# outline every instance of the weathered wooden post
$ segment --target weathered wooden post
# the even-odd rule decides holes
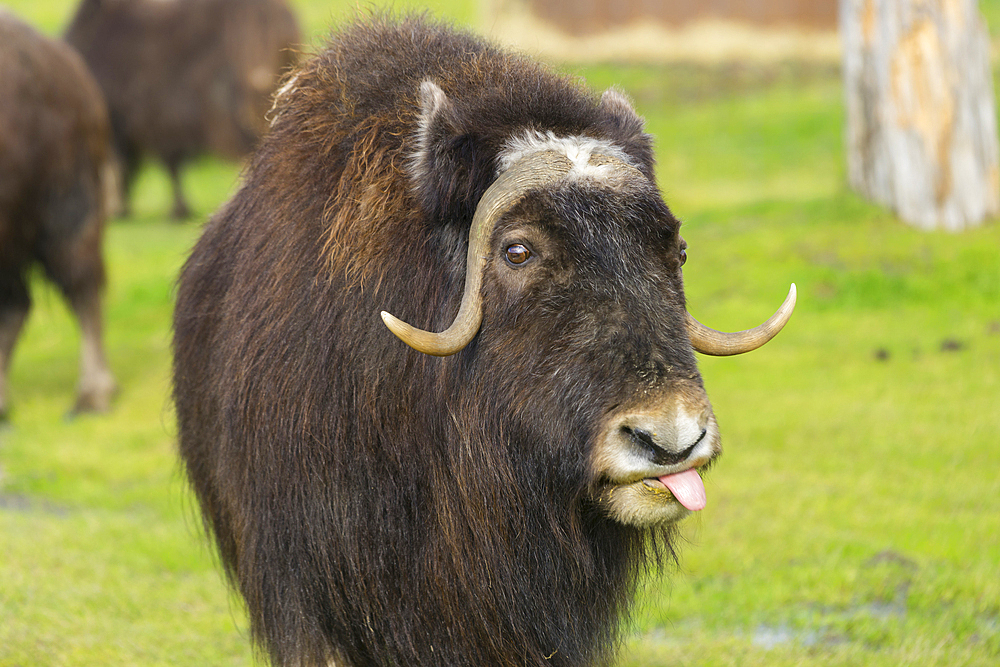
[[[920,228],[958,230],[975,226],[1000,211],[1000,171],[996,113],[989,55],[990,43],[975,0],[839,0],[847,115],[847,149],[850,186],[873,200],[892,208],[904,221]]]

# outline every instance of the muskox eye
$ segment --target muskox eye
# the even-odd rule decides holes
[[[519,265],[527,261],[531,255],[530,250],[525,246],[521,244],[511,244],[506,250],[506,260],[512,264]]]
[[[680,265],[682,266],[686,263],[687,257],[686,249],[681,247],[680,252]]]

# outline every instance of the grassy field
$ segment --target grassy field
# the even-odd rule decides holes
[[[660,183],[691,247],[685,271],[691,312],[702,321],[721,329],[744,329],[772,312],[793,280],[799,287],[799,307],[789,327],[770,345],[748,356],[702,360],[702,371],[721,424],[726,453],[707,481],[709,506],[685,524],[681,567],[649,583],[620,664],[624,667],[671,665],[915,665],[1000,665],[1000,223],[959,235],[916,232],[849,193],[845,188],[841,92],[836,68],[787,65],[771,67],[611,66],[572,68],[599,89],[617,82],[630,92],[657,140]],[[0,433],[0,667],[253,665],[242,609],[225,589],[176,461],[169,389],[169,325],[174,277],[202,222],[236,187],[238,167],[205,159],[184,176],[198,221],[179,226],[166,221],[169,197],[165,176],[155,166],[143,172],[133,218],[111,222],[108,232],[107,344],[121,391],[111,414],[66,420],[77,378],[78,331],[54,289],[36,279],[34,309],[15,355],[10,381],[12,420]],[[6,4],[53,34],[68,20],[71,2],[17,0]],[[310,36],[347,11],[350,3],[299,2]],[[464,23],[476,19],[469,3],[457,1],[434,8]],[[1000,17],[992,1],[986,15]]]

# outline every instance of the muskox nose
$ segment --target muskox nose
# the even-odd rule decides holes
[[[711,407],[703,393],[693,392],[675,393],[630,409],[610,414],[597,444],[594,462],[598,476],[615,481],[658,476],[705,464],[721,451],[717,424]]]
[[[707,428],[703,427],[690,445],[684,446],[689,438],[664,438],[659,435],[664,430],[661,426],[657,431],[655,425],[645,428],[622,425],[621,430],[624,438],[630,438],[633,443],[646,452],[653,464],[666,466],[675,465],[684,461],[689,458],[696,448],[705,438],[707,434]]]

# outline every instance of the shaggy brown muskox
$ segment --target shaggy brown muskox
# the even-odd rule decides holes
[[[624,95],[612,90],[597,98],[578,83],[460,32],[420,19],[376,19],[349,26],[295,72],[277,95],[273,125],[251,162],[242,188],[210,222],[181,273],[175,317],[174,384],[181,455],[226,569],[247,604],[254,636],[277,665],[523,666],[605,664],[642,570],[671,556],[673,524],[705,503],[701,473],[721,450],[718,430],[693,353],[736,354],[761,345],[781,328],[792,310],[793,294],[775,317],[750,333],[723,334],[704,328],[686,314],[681,268],[686,254],[678,224],[654,185],[651,139]]]
[[[266,128],[265,116],[280,73],[295,61],[291,48],[300,39],[297,22],[285,0],[83,0],[64,37],[81,52],[104,92],[110,110],[116,145],[123,165],[125,205],[143,153],[151,153],[165,164],[171,177],[174,198],[173,217],[186,218],[190,213],[180,185],[180,168],[185,161],[206,152],[233,159],[247,155]]]
[[[107,113],[99,90],[79,56],[64,44],[47,38],[0,8],[0,420],[7,412],[6,379],[11,354],[30,307],[28,272],[36,262],[63,293],[79,321],[82,333],[81,375],[75,410],[106,410],[114,389],[114,381],[106,364],[101,335],[101,295],[104,279],[102,248],[105,201],[105,178],[109,177],[110,132]]]

